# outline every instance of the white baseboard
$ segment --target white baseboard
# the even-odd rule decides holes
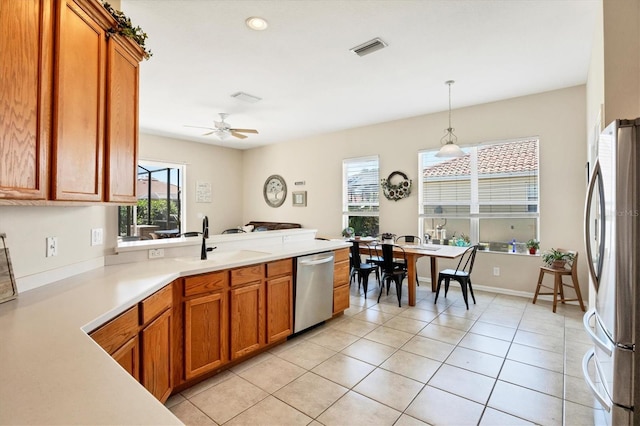
[[[520,291],[509,289],[483,285],[473,284],[473,288],[478,290],[497,294],[501,294],[522,297],[530,299],[534,298],[535,292]],[[552,302],[554,298],[550,295],[539,295],[537,299]],[[431,284],[430,278],[419,277],[420,282],[427,282]],[[579,305],[577,301],[571,301],[566,303],[578,306]]]
[[[50,284],[57,281],[71,277],[75,275],[105,266],[105,257],[98,257],[58,268],[27,276],[18,278],[16,278],[16,284],[18,293],[20,293]]]

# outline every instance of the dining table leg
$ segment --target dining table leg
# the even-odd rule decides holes
[[[417,257],[410,253],[406,253],[407,262],[407,266],[408,298],[408,302],[409,306],[415,306],[416,302],[416,267],[415,269]]]
[[[433,256],[430,256],[431,279],[431,281],[432,292],[435,292],[437,287],[437,277],[438,273],[437,262],[437,257]]]

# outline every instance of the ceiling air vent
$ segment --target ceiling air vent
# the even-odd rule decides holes
[[[384,41],[379,38],[375,38],[371,40],[350,49],[350,51],[360,56],[364,56],[386,47],[388,46]]]
[[[229,96],[245,102],[251,103],[255,103],[258,102],[263,99],[244,92],[237,92]]]

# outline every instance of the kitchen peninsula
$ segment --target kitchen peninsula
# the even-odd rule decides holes
[[[219,246],[204,262],[197,259],[199,252],[194,242],[174,248],[187,251],[189,256],[168,257],[171,249],[167,246],[164,258],[141,261],[131,261],[139,251],[131,247],[114,256],[122,263],[107,262],[107,266],[84,273],[20,294],[17,300],[0,305],[0,398],[2,405],[0,412],[0,424],[180,424],[179,420],[105,352],[88,334],[170,284],[184,277],[272,262],[318,252],[339,250],[348,247],[347,242],[314,240],[306,230],[288,230],[260,235],[258,240],[247,237],[244,242],[227,235],[209,239],[209,243]]]

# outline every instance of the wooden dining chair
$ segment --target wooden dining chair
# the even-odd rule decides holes
[[[402,236],[396,237],[395,241],[397,245],[398,243],[403,241],[410,244],[422,244],[422,241],[420,237],[412,235],[404,235]],[[416,285],[418,286],[420,285],[418,277],[418,272],[417,263],[418,259],[416,259],[415,272],[415,277]]]
[[[533,304],[535,304],[539,295],[553,295],[553,312],[556,313],[557,302],[564,303],[568,301],[578,301],[581,309],[584,313],[585,307],[582,298],[577,273],[577,268],[578,252],[564,249],[557,249],[561,252],[573,254],[573,259],[567,262],[569,268],[565,267],[561,268],[554,268],[550,266],[541,266],[539,274],[537,286],[533,300]],[[577,298],[566,298],[564,294],[564,287],[573,287]],[[548,286],[543,284],[543,280],[547,273],[554,276],[554,282],[553,287]],[[565,283],[562,278],[566,276],[571,277],[571,283]],[[541,287],[553,290],[549,292],[540,292]]]
[[[464,301],[468,311],[469,308],[467,290],[470,291],[474,304],[476,304],[476,302],[472,287],[471,279],[471,275],[473,268],[478,245],[473,245],[466,250],[461,257],[455,270],[451,269],[446,269],[439,272],[438,281],[434,303],[434,305],[437,301],[442,282],[444,281],[445,285],[445,299],[449,288],[450,281],[454,280],[460,283]]]

